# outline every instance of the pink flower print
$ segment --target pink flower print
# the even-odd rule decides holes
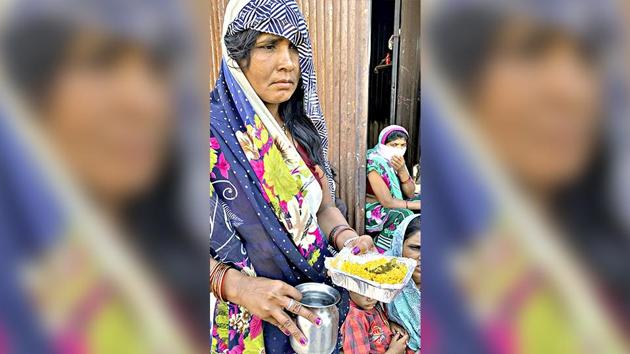
[[[391,184],[391,182],[389,176],[387,174],[383,174],[385,175],[382,175],[382,177],[388,188],[390,188]]]
[[[380,224],[382,221],[383,223],[382,212],[382,207],[380,206],[378,206],[371,211],[371,218]]]
[[[263,180],[264,172],[264,164],[262,160],[251,160],[250,163],[256,175],[261,182]]]
[[[218,150],[220,147],[220,146],[217,139],[213,137],[211,137],[209,138],[210,148],[214,150]]]
[[[230,170],[230,166],[228,162],[226,160],[223,153],[222,152],[219,156],[217,163],[215,167],[218,168],[221,174],[224,178],[228,178],[228,171]]]
[[[288,211],[288,206],[286,201],[282,201],[282,199],[279,203],[281,210],[285,213],[289,212]]]
[[[238,345],[235,347],[229,350],[228,354],[242,354],[245,348],[243,337],[242,335],[239,335],[238,340]]]
[[[261,332],[262,334],[262,323],[261,319],[256,316],[252,316],[252,318],[250,324],[250,330],[249,334],[250,338],[256,338]]]

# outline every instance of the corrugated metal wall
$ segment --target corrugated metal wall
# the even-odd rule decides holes
[[[420,141],[420,117],[419,113],[420,103],[420,30],[421,3],[419,0],[401,0],[401,13],[400,30],[401,28],[398,76],[396,124],[406,127],[409,131],[410,135],[408,146],[407,163],[411,165],[418,163],[420,158],[418,153]]]
[[[348,205],[350,223],[362,231],[364,223],[365,169],[365,159],[367,130],[368,86],[370,51],[371,0],[297,0],[307,21],[312,40],[320,100],[328,124],[330,145],[329,159],[338,175],[338,194]],[[227,0],[210,0],[210,66],[210,87],[214,86],[221,58],[221,50],[220,41],[223,15]]]

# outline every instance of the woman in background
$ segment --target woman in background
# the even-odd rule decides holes
[[[405,257],[417,260],[418,264],[412,276],[412,280],[408,282],[401,292],[391,303],[387,304],[387,309],[389,318],[392,322],[402,326],[409,336],[409,340],[407,344],[407,354],[419,353],[421,345],[420,333],[421,323],[421,314],[420,310],[421,300],[421,244],[420,221],[420,215],[413,215],[406,218],[397,228],[392,246],[385,254],[396,257]]]
[[[367,152],[367,172],[368,182],[367,186],[366,227],[368,233],[377,235],[375,241],[376,246],[382,250],[388,250],[391,246],[395,230],[404,219],[421,209],[421,202],[417,200],[407,200],[414,197],[416,185],[407,168],[403,157],[405,153],[409,136],[407,132],[403,127],[392,125],[382,130],[379,136],[379,143]]]

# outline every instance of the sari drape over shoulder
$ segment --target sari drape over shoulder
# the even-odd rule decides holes
[[[211,115],[210,120],[210,255],[221,262],[227,263],[249,275],[281,280],[291,285],[307,282],[328,282],[323,263],[324,257],[329,255],[327,240],[317,223],[317,212],[322,200],[322,189],[311,171],[253,89],[234,61],[227,56],[224,44],[224,54],[220,74],[210,98]],[[224,34],[253,29],[282,36],[298,47],[307,114],[322,135],[326,134],[315,91],[310,44],[305,22],[295,1],[243,1],[232,1],[226,10]],[[291,351],[288,338],[276,327],[248,313],[246,309],[231,303],[216,301],[212,314],[211,352],[250,352],[283,353]],[[343,296],[340,309],[347,308],[347,296]]]

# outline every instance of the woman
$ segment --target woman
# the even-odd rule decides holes
[[[226,350],[275,353],[290,353],[289,335],[304,345],[307,341],[289,315],[294,314],[305,317],[317,325],[321,321],[298,303],[302,295],[292,286],[306,282],[328,282],[323,263],[329,245],[337,249],[347,246],[356,254],[373,248],[372,239],[366,235],[360,237],[349,226],[334,204],[331,176],[326,160],[326,131],[317,96],[309,36],[305,22],[295,1],[253,1],[242,0],[229,2],[224,19],[223,58],[220,75],[211,96],[210,171],[211,230],[210,237],[210,286],[218,300],[214,304],[211,350],[222,352]],[[347,293],[343,292],[340,308],[342,321],[347,309]]]
[[[383,251],[388,250],[391,246],[396,228],[405,218],[420,210],[422,203],[418,200],[406,200],[414,197],[416,187],[405,164],[403,157],[406,151],[407,142],[409,135],[403,127],[392,125],[382,130],[379,136],[379,143],[367,152],[367,173],[368,183],[367,187],[366,228],[369,234],[377,234],[375,241],[376,246]]]
[[[391,256],[412,258],[419,262],[412,276],[412,281],[408,282],[401,292],[391,303],[387,304],[388,316],[391,321],[402,326],[409,335],[409,340],[407,344],[407,353],[419,353],[421,345],[420,335],[421,321],[420,305],[421,297],[421,264],[420,266],[421,255],[420,215],[412,215],[403,220],[397,229],[392,246],[386,254]]]
[[[116,233],[125,236],[123,242],[144,264],[168,291],[171,308],[188,325],[187,332],[192,333],[207,321],[197,310],[206,304],[205,284],[187,276],[200,267],[205,267],[205,253],[199,250],[199,238],[195,239],[176,208],[179,176],[175,174],[174,135],[178,76],[175,69],[182,58],[174,55],[171,47],[175,38],[186,40],[183,28],[174,15],[182,9],[167,1],[157,8],[154,3],[138,1],[131,5],[125,1],[62,1],[50,2],[29,0],[16,3],[2,34],[3,60],[12,85],[34,115],[33,122],[60,159],[60,163]],[[148,351],[146,339],[133,324],[137,309],[129,309],[121,285],[109,274],[103,274],[98,260],[111,250],[104,246],[95,257],[87,251],[91,237],[78,231],[70,237],[63,237],[63,229],[53,233],[50,227],[44,242],[26,232],[19,235],[31,263],[44,266],[41,284],[54,283],[55,292],[44,287],[27,296],[45,303],[33,316],[49,325],[47,315],[53,314],[55,327],[47,335],[53,351],[67,352],[72,348],[87,347],[105,352]],[[61,259],[74,259],[73,272],[54,276],[54,267],[46,263],[52,251]],[[161,18],[160,26],[146,27],[137,19],[143,16]],[[40,350],[28,350],[13,342],[18,352],[49,352]],[[49,209],[44,211],[51,219],[64,217]],[[125,13],[127,20],[112,20],[110,15]],[[196,331],[197,339],[205,338],[203,331]],[[68,288],[77,296],[67,299]],[[118,335],[115,340],[101,334]],[[137,269],[129,267],[127,271],[131,274]]]

